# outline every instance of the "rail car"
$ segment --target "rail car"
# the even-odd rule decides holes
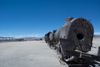
[[[86,19],[81,17],[75,18],[71,17],[67,17],[64,25],[60,28],[58,28],[60,29],[53,32],[49,32],[48,36],[46,33],[45,37],[46,43],[47,41],[49,45],[55,47],[56,47],[57,50],[60,56],[60,59],[66,62],[68,62],[72,61],[76,63],[86,63],[93,62],[93,60],[100,61],[100,58],[98,54],[98,56],[87,54],[87,52],[89,52],[91,50],[93,37],[94,33],[94,29],[90,21]]]

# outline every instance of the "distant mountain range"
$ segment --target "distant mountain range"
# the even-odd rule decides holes
[[[44,39],[44,37],[20,37],[22,38],[17,38],[15,39],[19,39],[30,40],[37,40]]]

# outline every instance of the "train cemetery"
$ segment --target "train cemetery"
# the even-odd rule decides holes
[[[13,37],[0,37],[0,67],[100,67],[100,45],[99,47],[100,42],[100,38],[98,36],[94,36],[94,29],[91,23],[91,22],[84,18],[80,17],[77,18],[69,17],[67,18],[66,19],[65,24],[60,28],[58,30],[54,30],[51,32],[46,33],[44,37],[40,38],[26,38],[28,39],[23,38],[17,39]]]
[[[93,46],[93,42],[94,30],[92,25],[91,22],[86,19],[81,17],[75,18],[71,17],[67,17],[65,23],[62,27],[57,30],[53,30],[53,32],[49,32],[46,34],[45,35],[45,42],[49,44],[49,46],[55,48],[53,49],[57,50],[58,56],[59,54],[60,61],[63,61],[67,63],[68,65],[68,67],[89,67],[93,66],[91,67],[96,67],[96,65],[100,66],[100,64],[95,61],[100,61],[100,47],[98,47],[97,55],[90,54],[87,52],[91,51],[91,50]]]

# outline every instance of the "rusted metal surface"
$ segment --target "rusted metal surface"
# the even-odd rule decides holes
[[[71,24],[68,31],[68,35],[67,39],[70,39],[75,41],[76,49],[86,52],[90,51],[91,50],[93,37],[94,32],[92,24],[86,19],[82,18],[76,18],[72,20],[71,23]]]
[[[50,47],[54,47],[55,45],[55,40],[54,35],[56,31],[57,30],[53,30],[53,32],[51,32],[50,31],[49,36],[47,36],[49,39],[49,45]]]
[[[94,32],[92,24],[86,19],[84,18],[79,17],[79,18],[68,17],[67,19],[66,17],[66,21],[64,25],[58,30],[55,32],[49,34],[51,35],[47,34],[50,35],[46,37],[48,37],[47,40],[49,39],[49,40],[55,44],[58,44],[60,41],[60,39],[67,39],[75,41],[75,43],[72,43],[76,46],[76,50],[81,50],[79,51],[87,52],[91,50],[92,44],[93,34]]]
[[[52,31],[49,35],[50,41],[53,41],[53,34]]]
[[[49,33],[45,34],[45,41],[46,43],[50,43],[50,41],[49,34],[52,32],[47,32]]]
[[[58,30],[53,32],[52,34],[52,32],[48,32],[45,36],[45,40],[50,42],[54,42],[52,43],[60,45],[60,39],[74,40],[73,41],[75,42],[73,43],[75,46],[75,50],[79,50],[83,52],[87,52],[91,50],[93,37],[94,31],[92,24],[86,19],[81,17],[77,18],[70,17],[66,18],[65,24]]]
[[[55,45],[53,46],[57,48],[56,49],[61,56],[61,60],[65,61],[69,61],[67,62],[74,60],[76,62],[80,62],[81,60],[83,64],[84,61],[85,63],[85,59],[90,59],[88,60],[86,60],[87,63],[89,61],[89,63],[92,59],[92,61],[97,60],[95,61],[100,61],[100,57],[99,56],[100,56],[100,52],[99,51],[98,56],[88,54],[85,53],[91,50],[93,37],[94,33],[94,30],[92,24],[87,19],[80,17],[76,18],[70,17],[67,18],[66,19],[65,24],[60,28],[56,31],[54,31],[51,33],[50,31],[49,35],[47,32],[46,36],[47,35],[46,37],[48,38],[45,38],[50,45]]]
[[[92,24],[87,20],[83,18],[79,17],[81,18],[77,18],[73,19],[72,17],[68,17],[66,20],[65,24],[57,31],[55,35],[55,40],[56,38],[58,42],[60,38],[63,39],[67,39],[75,41],[75,43],[74,43],[76,47],[76,49],[84,52],[87,52],[91,50],[92,45],[93,33],[94,33]]]

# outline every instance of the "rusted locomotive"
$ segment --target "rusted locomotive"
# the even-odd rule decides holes
[[[81,17],[75,18],[71,17],[67,17],[66,20],[65,24],[58,30],[56,32],[56,30],[52,32],[49,33],[47,37],[47,33],[45,36],[46,43],[48,40],[48,44],[51,46],[56,47],[56,48],[60,55],[60,59],[67,62],[67,61],[70,62],[68,61],[73,61],[73,60],[78,62],[83,63],[91,61],[92,60],[87,59],[90,58],[86,56],[85,58],[81,56],[84,55],[81,53],[85,53],[91,50],[93,37],[94,33],[94,30],[92,25],[89,20],[86,19]],[[96,60],[95,58],[98,58],[96,57],[93,59]],[[46,39],[47,38],[49,39]]]
[[[51,33],[53,32],[49,32],[48,36],[49,42],[52,42],[53,40],[53,43],[61,45],[59,44],[63,42],[62,41],[68,40],[69,42],[69,40],[73,42],[74,45],[73,50],[76,49],[74,50],[79,50],[85,52],[87,52],[91,50],[92,44],[93,34],[94,32],[92,24],[87,20],[84,18],[78,17],[80,18],[75,18],[75,19],[71,17],[67,17],[69,18],[66,18],[66,22],[65,23],[60,29],[55,32]]]
[[[46,43],[50,43],[49,40],[50,42],[49,34],[52,32],[47,32],[49,33],[45,34],[45,41]]]

